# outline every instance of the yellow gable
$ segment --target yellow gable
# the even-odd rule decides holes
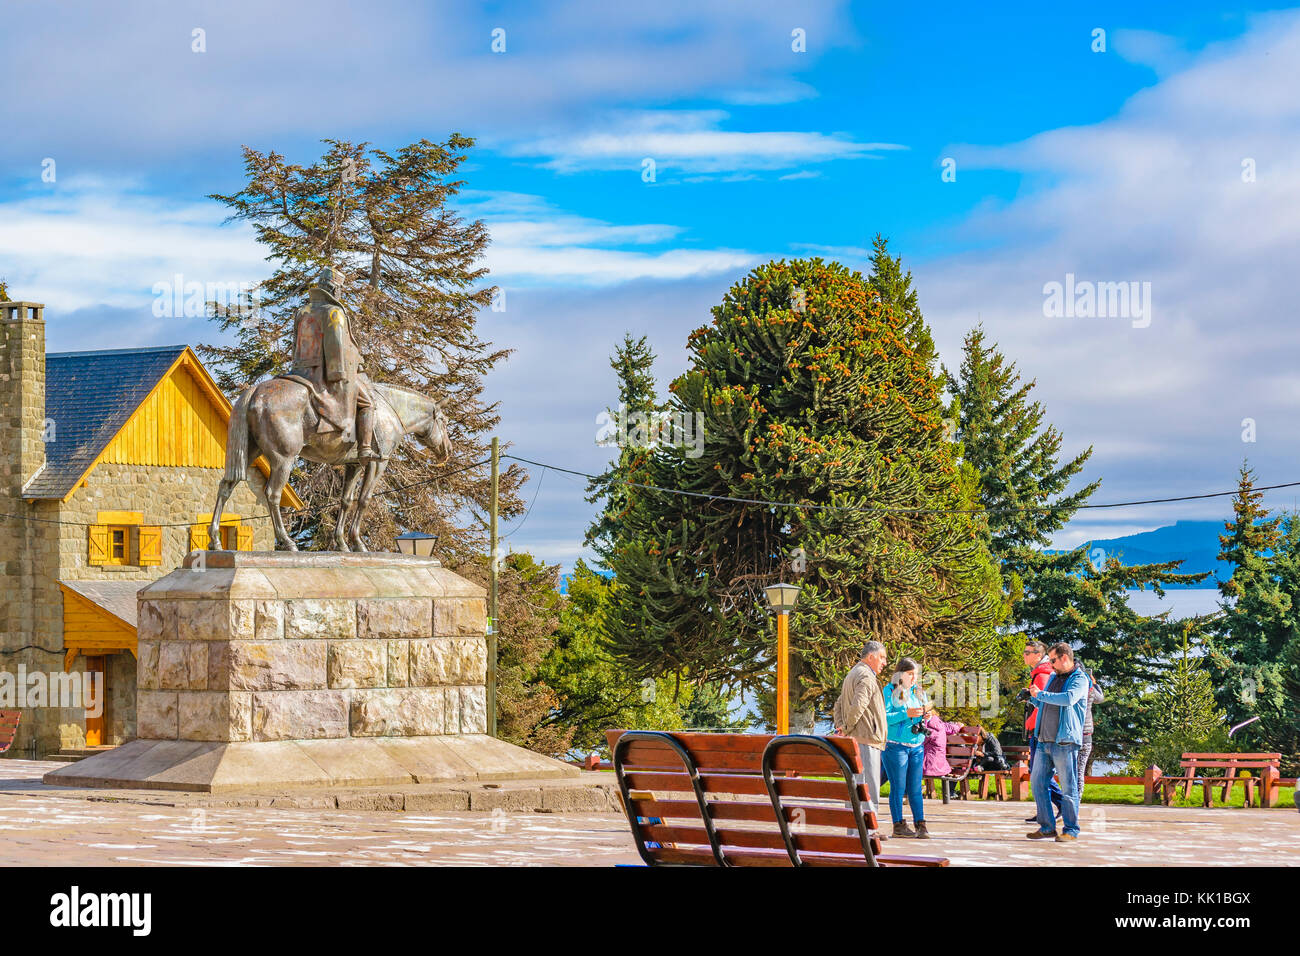
[[[102,462],[130,465],[224,468],[227,431],[231,406],[192,351],[187,348],[104,449],[94,464]],[[287,485],[280,503],[288,507],[302,507],[302,500]],[[254,463],[265,475],[270,470],[261,458]]]

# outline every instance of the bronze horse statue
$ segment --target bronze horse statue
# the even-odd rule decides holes
[[[344,467],[344,484],[332,540],[336,551],[368,551],[360,535],[361,516],[393,453],[406,438],[413,438],[436,455],[439,465],[450,459],[452,449],[445,415],[436,400],[404,386],[374,383],[374,443],[380,455],[376,460],[357,460],[355,441],[345,439],[341,430],[317,432],[320,419],[313,402],[311,387],[295,378],[275,377],[244,389],[233,406],[229,423],[224,476],[220,483],[209,529],[209,548],[219,548],[219,520],[229,496],[240,481],[247,480],[250,464],[263,455],[270,466],[264,492],[279,549],[294,551],[298,548],[288,533],[278,506],[296,458]]]

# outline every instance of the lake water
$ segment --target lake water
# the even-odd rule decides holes
[[[1129,606],[1136,612],[1144,616],[1151,616],[1167,611],[1171,612],[1171,618],[1178,619],[1212,613],[1218,610],[1220,597],[1217,589],[1177,589],[1167,591],[1163,600],[1150,591],[1128,591]]]

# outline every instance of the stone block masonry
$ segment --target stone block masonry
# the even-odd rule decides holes
[[[486,732],[486,610],[483,589],[436,565],[391,555],[330,555],[223,552],[205,555],[202,567],[190,557],[185,566],[140,592],[137,732],[141,739],[240,742],[477,734]]]
[[[223,551],[192,555],[181,567],[138,593],[137,740],[46,774],[46,783],[75,786],[229,792],[286,788],[331,788],[577,777],[577,768],[487,736],[486,596],[482,588],[442,568],[435,560],[402,555]]]

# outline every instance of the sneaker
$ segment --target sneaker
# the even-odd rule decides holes
[[[1076,834],[1064,833],[1055,836],[1056,842],[1072,842],[1077,841],[1078,837]]]
[[[893,837],[912,838],[916,837],[916,832],[910,828],[906,822],[901,822],[893,824]]]
[[[1043,832],[1040,830],[1027,834],[1028,839],[1035,840],[1053,839],[1057,837],[1056,831]]]
[[[925,821],[919,821],[915,827],[915,839],[930,839],[930,835],[927,828]]]

